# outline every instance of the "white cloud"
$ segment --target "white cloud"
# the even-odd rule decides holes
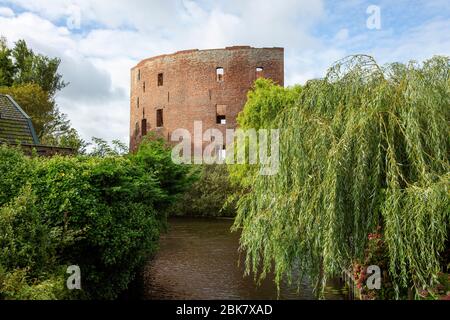
[[[376,44],[372,50],[374,56],[384,63],[395,61],[405,61],[412,60],[421,61],[430,58],[434,55],[450,55],[450,19],[444,19],[442,20],[432,21],[423,25],[417,26],[406,33],[396,38],[385,38],[377,39]]]
[[[57,100],[63,112],[68,114],[73,124],[82,134],[85,139],[95,136],[100,136],[108,139],[128,137],[129,115],[129,69],[140,60],[155,55],[193,48],[205,49],[240,44],[259,46],[288,46],[288,43],[298,41],[300,47],[305,46],[317,45],[315,40],[309,36],[307,31],[315,16],[321,16],[321,0],[312,5],[307,1],[289,1],[275,8],[256,1],[250,1],[242,4],[238,1],[215,5],[207,9],[192,1],[143,1],[135,0],[126,2],[97,0],[29,1],[18,0],[2,2],[11,2],[29,11],[5,18],[0,18],[0,29],[10,42],[23,38],[36,50],[62,59],[61,71],[66,81],[71,85],[58,94]],[[69,30],[62,21],[70,16],[68,8],[72,5],[79,5],[81,13],[81,30]],[[294,19],[296,15],[302,16],[305,21],[301,23]]]
[[[83,53],[80,45],[81,39],[73,34],[66,28],[57,26],[49,21],[31,13],[24,13],[11,18],[0,17],[0,26],[1,34],[7,37],[10,43],[24,38],[30,46],[36,51],[61,58],[62,63],[60,69],[65,81],[71,84],[57,95],[57,102],[62,112],[67,113],[75,128],[79,130],[83,137],[88,140],[93,136],[100,136],[111,140],[117,137],[123,138],[128,131],[128,82],[121,81],[113,82],[111,71],[101,64]],[[101,126],[97,125],[100,119],[111,119],[111,112],[117,115],[114,122],[106,122]],[[129,66],[123,66],[127,71],[122,74],[126,75],[132,64],[131,60]],[[117,126],[117,121],[121,121],[121,126]],[[119,104],[123,108],[117,108]]]
[[[176,1],[154,0],[130,0],[126,1],[108,0],[37,0],[33,1],[25,0],[17,0],[7,1],[4,3],[12,3],[52,21],[56,21],[68,17],[73,13],[71,9],[77,6],[80,10],[82,23],[86,25],[92,23],[101,24],[105,27],[110,28],[116,28],[124,26],[132,26],[140,30],[150,30],[157,26],[167,25],[168,23],[176,24],[173,14],[180,2]]]
[[[344,28],[340,30],[339,31],[336,35],[335,34],[334,40],[338,42],[342,41],[346,41],[349,37],[349,30],[345,28]]]
[[[13,10],[7,7],[0,7],[0,16],[7,17],[14,17],[14,15],[15,15]]]
[[[381,31],[369,32],[365,29],[355,33],[355,24],[336,17],[328,2],[304,0],[281,0],[276,3],[256,0],[231,0],[214,2],[185,0],[136,0],[122,1],[100,0],[0,0],[0,33],[6,36],[10,43],[23,38],[37,51],[62,58],[61,72],[71,85],[58,94],[57,100],[63,111],[68,114],[74,125],[87,140],[92,136],[99,136],[110,140],[119,138],[127,141],[129,129],[129,96],[130,70],[139,60],[152,56],[179,50],[217,48],[233,45],[249,45],[257,47],[279,46],[286,48],[286,84],[304,83],[309,79],[323,76],[330,64],[348,54],[364,52],[373,54],[382,62],[415,58],[420,60],[436,54],[450,54],[450,29],[448,17],[422,22],[400,34],[386,26]],[[64,21],[73,13],[68,9],[74,6],[80,8],[81,30],[70,30]],[[354,0],[339,10],[344,13],[358,6],[362,8],[358,19],[363,23],[366,17],[364,0]],[[426,10],[434,10],[443,1],[435,0]],[[22,8],[15,13],[11,8]]]

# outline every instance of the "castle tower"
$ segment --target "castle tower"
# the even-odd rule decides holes
[[[223,49],[181,51],[174,54],[157,56],[142,61],[131,70],[130,137],[130,150],[134,151],[142,139],[149,131],[153,131],[169,141],[173,131],[181,128],[186,129],[193,135],[194,121],[203,121],[203,131],[214,128],[218,129],[225,135],[226,129],[235,129],[237,125],[236,119],[238,114],[242,111],[247,99],[247,94],[256,79],[260,77],[269,78],[279,85],[284,85],[284,48],[254,48],[247,46],[236,46]]]

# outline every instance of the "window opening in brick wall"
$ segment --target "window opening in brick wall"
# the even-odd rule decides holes
[[[164,120],[163,113],[163,109],[158,109],[157,112],[157,127],[160,128],[164,126]]]
[[[135,124],[134,136],[137,137],[139,132],[139,124],[137,121]]]
[[[226,112],[227,106],[225,105],[217,105],[216,108],[216,123],[222,125],[226,125],[227,123]]]
[[[219,66],[216,70],[216,74],[217,82],[223,82],[224,80],[224,68],[220,67]]]
[[[221,148],[220,145],[217,149],[216,148],[217,152],[218,159],[222,161],[226,159],[226,145],[223,145]]]
[[[147,135],[147,120],[145,119],[142,120],[141,129],[141,134],[143,137]]]
[[[262,78],[264,75],[264,68],[260,67],[257,67],[256,70],[256,76],[257,80],[258,78]]]

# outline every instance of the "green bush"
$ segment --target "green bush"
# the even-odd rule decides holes
[[[55,248],[54,241],[55,234],[47,224],[43,222],[37,209],[35,195],[32,193],[30,185],[26,185],[18,197],[14,199],[11,203],[0,208],[0,264],[7,269],[28,268],[36,274],[45,270],[45,267],[54,263]]]
[[[162,193],[158,186],[157,179],[153,174],[134,164],[130,159],[122,158],[91,159],[87,158],[65,158],[55,157],[41,164],[37,170],[37,180],[33,186],[39,196],[42,216],[52,225],[63,229],[63,239],[68,235],[75,235],[76,239],[70,243],[62,242],[61,252],[68,265],[79,265],[83,273],[84,288],[92,298],[114,298],[116,294],[127,287],[137,269],[146,257],[154,252],[159,235],[159,229],[164,217],[155,211],[153,203],[160,198]]]
[[[32,172],[32,168],[31,161],[24,156],[19,150],[18,148],[10,148],[0,145],[0,186],[0,207],[6,204],[10,201],[18,194],[26,182],[31,178]]]
[[[236,192],[236,188],[230,183],[228,171],[226,165],[204,165],[202,166],[196,166],[192,167],[191,172],[192,176],[196,181],[183,196],[181,200],[171,209],[172,215],[179,216],[214,217],[235,217],[234,201],[228,203],[228,199],[232,194]]]
[[[11,272],[6,272],[5,269],[0,266],[0,299],[9,300],[47,300],[72,299],[77,296],[76,292],[71,292],[66,288],[64,271],[61,267],[46,279],[42,280],[31,278],[27,269],[17,269]]]
[[[79,265],[81,270],[83,297],[97,299],[113,299],[126,288],[146,259],[156,251],[161,227],[165,225],[167,210],[190,183],[187,168],[172,164],[170,152],[161,141],[149,140],[143,143],[138,153],[134,155],[104,157],[55,157],[50,159],[26,158],[16,150],[0,147],[0,195],[3,206],[0,210],[0,242],[2,246],[0,262],[6,276],[6,283],[15,283],[17,287],[17,296],[0,286],[0,297],[13,298],[53,297],[54,291],[45,289],[57,284],[61,277],[57,272],[62,266]],[[61,290],[56,292],[56,298],[66,298],[63,284]]]

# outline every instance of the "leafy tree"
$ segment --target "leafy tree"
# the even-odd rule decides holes
[[[85,151],[87,145],[85,141],[81,139],[76,130],[72,128],[70,122],[65,114],[61,113],[51,100],[48,93],[39,86],[35,84],[27,84],[23,85],[15,85],[11,87],[0,87],[0,93],[11,95],[15,101],[19,104],[30,117],[32,121],[35,130],[40,140],[41,144],[72,148],[81,153]]]
[[[57,110],[53,110],[54,115],[51,121],[46,124],[47,133],[42,136],[41,141],[42,144],[63,147],[71,148],[75,150],[80,154],[85,154],[88,143],[81,138],[78,133],[77,130],[71,127],[71,123],[66,114],[61,113]]]
[[[292,106],[298,101],[302,88],[299,86],[285,88],[275,84],[271,79],[261,78],[256,80],[251,91],[249,91],[246,104],[243,111],[238,116],[238,121],[241,128],[246,129],[253,129],[258,130],[261,128],[272,128],[276,119],[283,110]]]
[[[15,67],[11,58],[11,50],[7,46],[6,38],[0,36],[0,86],[11,86],[14,80],[13,79],[15,72]]]
[[[91,145],[93,146],[93,150],[89,154],[90,156],[105,157],[118,156],[126,154],[129,152],[128,147],[123,143],[119,140],[113,140],[110,146],[107,141],[103,139],[94,137],[93,136]]]
[[[11,51],[12,57],[14,58],[15,66],[14,84],[19,85],[32,83],[40,86],[53,99],[55,94],[62,89],[68,85],[62,80],[62,75],[57,72],[61,61],[59,58],[52,58],[39,54],[35,54],[32,49],[29,48],[24,40],[19,40]]]
[[[67,116],[59,111],[54,99],[56,93],[68,85],[62,78],[62,75],[57,72],[60,64],[60,59],[47,57],[41,54],[36,54],[33,50],[29,48],[24,40],[18,41],[12,49],[8,49],[5,37],[0,39],[0,93],[11,95],[31,118],[37,134],[42,144],[45,144],[72,148],[81,153],[85,152],[87,144],[79,136],[76,130],[72,128]]]
[[[239,129],[248,130],[252,129],[256,130],[263,129],[272,129],[276,123],[277,117],[287,109],[291,108],[299,99],[301,91],[301,87],[297,86],[286,88],[277,85],[270,79],[261,78],[256,80],[252,89],[248,94],[247,102],[243,110],[238,116]],[[229,166],[230,176],[230,181],[234,184],[242,186],[241,191],[248,191],[253,184],[253,179],[256,175],[256,170],[259,169],[257,165],[243,164]],[[241,148],[245,148],[248,155],[248,141],[245,141],[245,145],[237,145],[236,152]],[[241,192],[237,192],[233,198],[241,198]]]
[[[141,143],[137,153],[129,156],[134,163],[139,166],[144,168],[149,171],[153,172],[159,177],[159,185],[164,192],[162,199],[164,201],[160,201],[154,206],[159,210],[166,212],[171,205],[184,193],[194,180],[194,177],[189,175],[189,167],[184,165],[175,165],[172,160],[171,150],[164,140],[157,138],[154,133],[150,133]]]
[[[31,118],[38,137],[41,138],[51,132],[49,125],[54,118],[54,104],[51,100],[48,93],[44,91],[41,87],[35,84],[28,84],[24,85],[15,85],[11,87],[0,87],[0,93],[5,94],[9,94],[23,109]]]
[[[295,271],[316,281],[317,288],[323,288],[327,279],[349,269],[354,262],[365,260],[370,234],[379,233],[385,243],[388,273],[397,297],[402,297],[410,287],[416,292],[433,287],[440,271],[445,270],[441,258],[448,246],[450,218],[450,198],[448,192],[450,186],[449,137],[450,109],[450,58],[436,57],[419,65],[415,63],[388,65],[382,68],[369,56],[354,56],[341,61],[332,67],[325,79],[310,81],[305,85],[297,102],[278,116],[272,125],[281,129],[280,144],[280,171],[274,176],[253,176],[251,190],[239,200],[235,229],[242,229],[241,246],[247,253],[247,272],[261,272],[262,277],[274,269],[278,284],[284,276],[291,280]]]
[[[231,184],[229,180],[229,174],[226,165],[206,165],[198,166],[194,165],[191,169],[191,174],[195,181],[182,197],[171,210],[171,214],[177,216],[218,217],[222,216],[229,217],[235,217],[235,201],[227,199],[232,195],[238,191],[237,187]]]

